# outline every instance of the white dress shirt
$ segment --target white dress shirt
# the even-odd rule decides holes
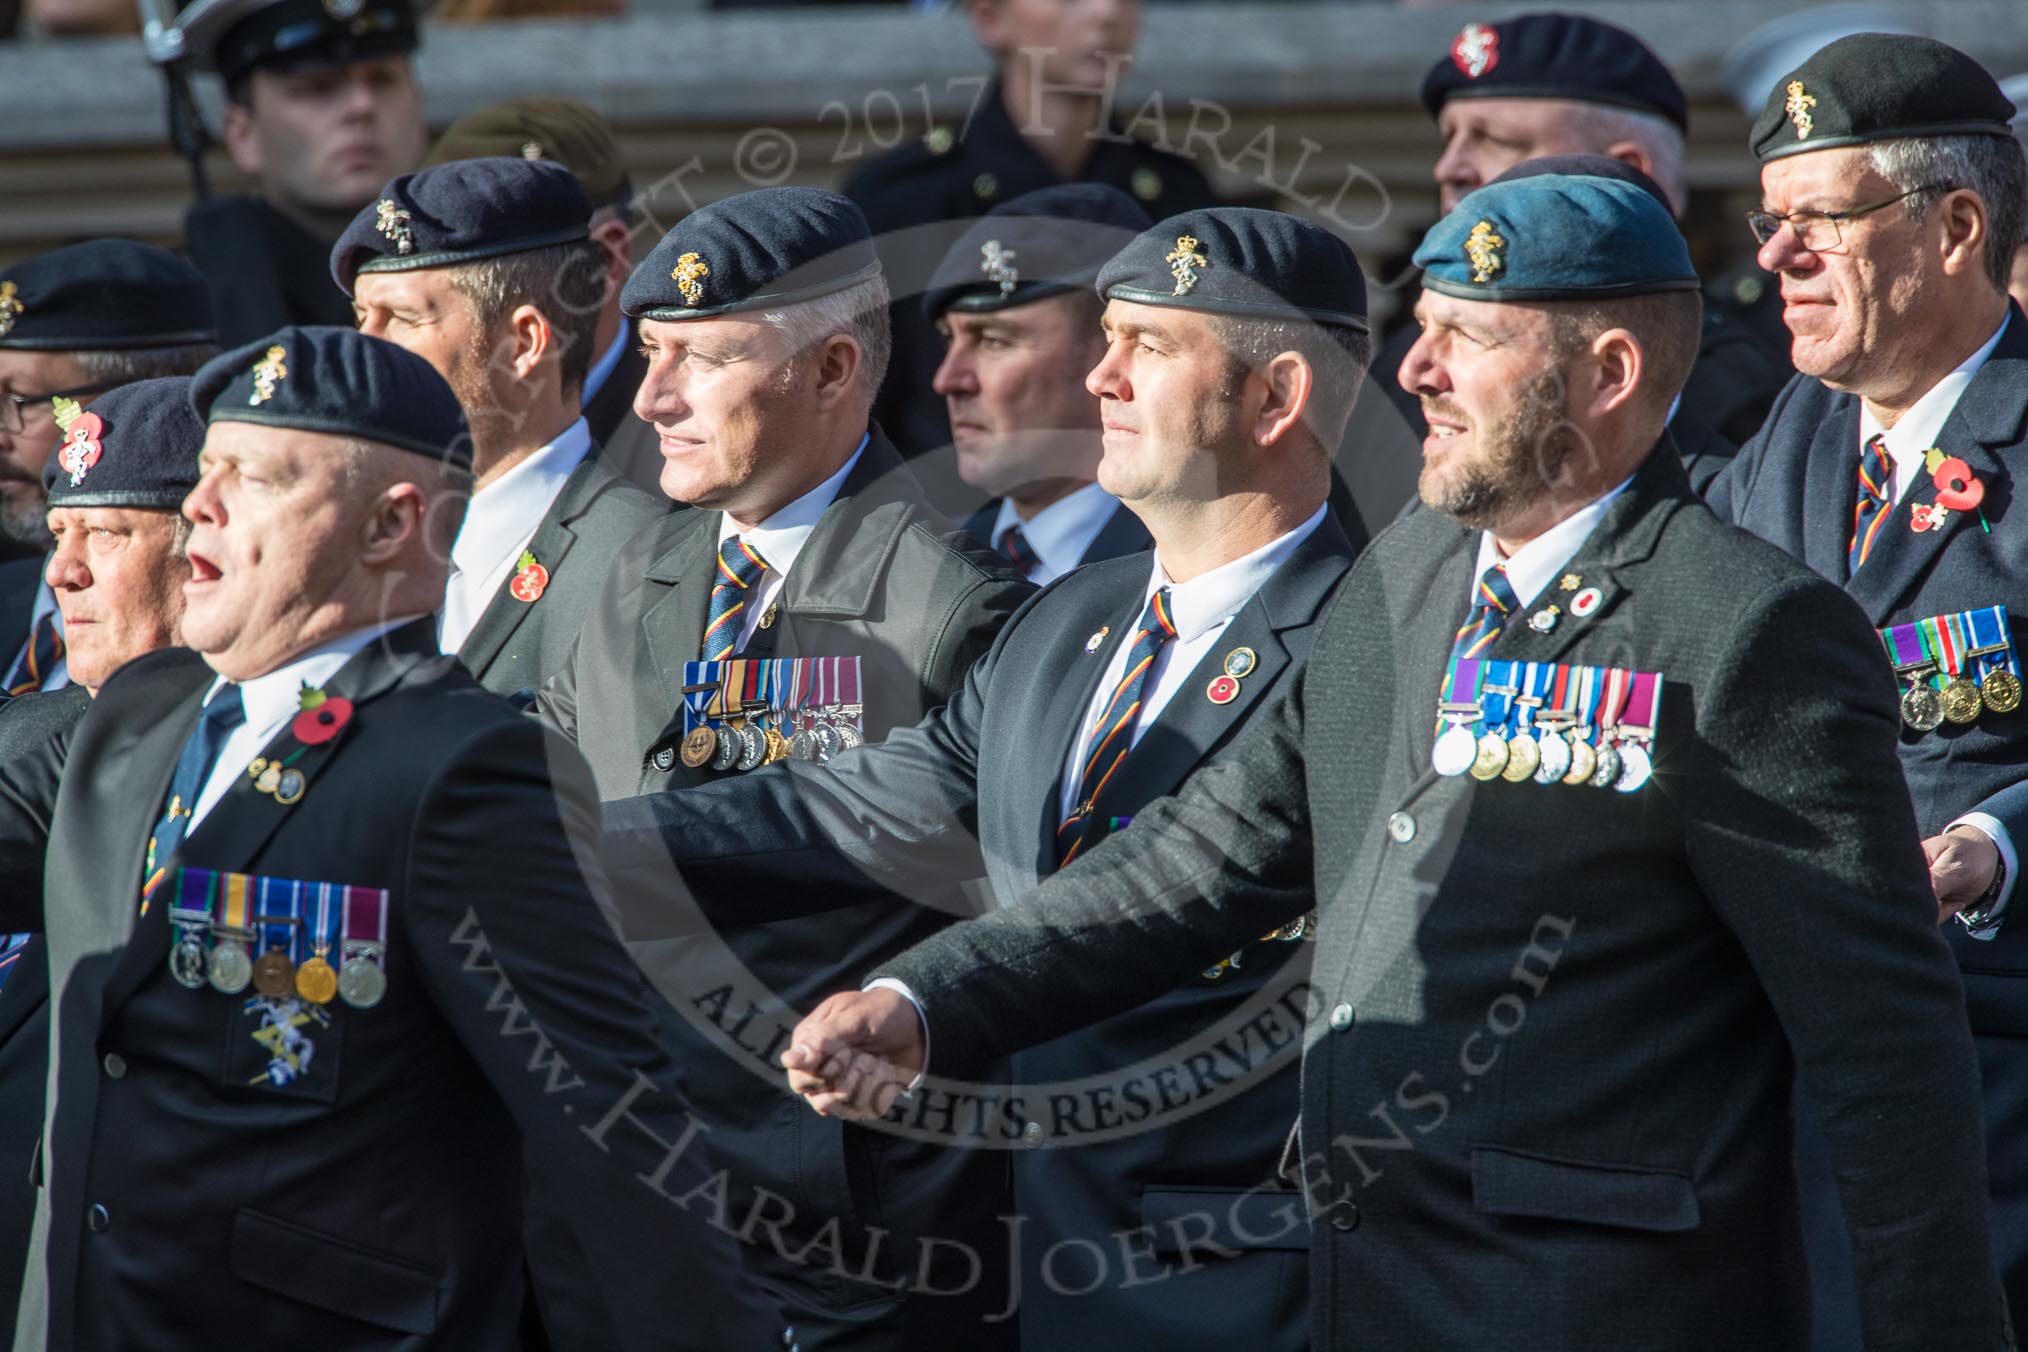
[[[581,417],[562,433],[473,496],[453,547],[445,603],[439,619],[439,645],[445,652],[457,652],[503,585],[516,570],[516,564],[567,481],[592,448],[588,423]]]
[[[1488,569],[1505,562],[1506,578],[1522,608],[1529,606],[1563,570],[1595,528],[1609,506],[1631,484],[1631,476],[1610,491],[1523,546],[1511,556],[1504,556],[1491,532],[1481,532],[1476,567],[1467,584],[1467,609],[1476,604],[1478,583]],[[1526,617],[1508,616],[1506,624]]]
[[[1026,573],[1027,579],[1041,587],[1079,566],[1087,550],[1120,506],[1119,500],[1094,482],[1041,509],[1024,522],[1010,500],[1002,498],[989,542],[998,550],[1005,532],[1018,525],[1027,546],[1038,563]]]
[[[244,772],[251,761],[300,711],[300,696],[303,686],[320,687],[330,680],[353,656],[387,634],[419,617],[409,616],[347,634],[309,652],[277,670],[239,685],[247,720],[228,736],[193,808],[185,833],[191,835]],[[207,706],[229,682],[219,676],[204,698]]]
[[[53,615],[55,631],[60,637],[64,635],[63,618],[53,590],[45,579],[39,583],[27,633],[27,638],[16,650],[6,669],[0,676],[10,675],[19,668],[26,657],[37,627],[45,615]],[[71,684],[67,671],[67,662],[60,658],[51,671],[45,675],[39,687],[41,692],[53,692],[64,688]]]
[[[860,459],[871,437],[868,433],[841,468],[815,488],[779,510],[752,529],[742,533],[728,516],[720,512],[719,547],[734,537],[742,538],[766,563],[755,600],[744,609],[735,652],[743,650],[783,586],[786,577],[817,524]]]

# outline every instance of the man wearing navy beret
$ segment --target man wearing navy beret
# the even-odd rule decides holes
[[[489,690],[530,705],[542,680],[561,666],[614,557],[627,539],[667,511],[667,502],[616,477],[603,466],[579,400],[595,348],[605,282],[603,255],[588,236],[592,205],[570,170],[548,161],[491,157],[455,161],[394,179],[341,236],[331,255],[332,277],[353,300],[361,332],[393,341],[428,359],[460,397],[473,437],[474,493],[450,557],[451,570],[438,637]]]
[[[2009,270],[2028,206],[2028,166],[2009,125],[2015,108],[1973,58],[1928,38],[1864,33],[1831,43],[1777,81],[1753,130],[1764,205],[1749,216],[1762,267],[1777,276],[1797,371],[1761,431],[1710,488],[1717,513],[1783,548],[1844,589],[1875,625],[1902,692],[1901,765],[1930,858],[1940,920],[1959,961],[1983,1079],[1995,1250],[2015,1309],[2028,1308],[2028,926],[2012,917],[2028,818],[1992,803],[2028,760],[2028,715],[2017,709],[2021,646],[2014,617],[2028,579],[2028,525],[2011,507],[2028,446],[2028,325],[2007,296]],[[1854,1305],[1823,1151],[1806,1113],[1799,1151],[1809,1192],[1822,1206],[1811,1235],[1822,1348],[1850,1343]]]
[[[1787,1352],[1808,1337],[1787,1105],[1798,1068],[1825,1111],[1863,1284],[1866,1347],[1920,1352],[2011,1346],[2005,1306],[1987,1248],[1973,1054],[1948,953],[1936,935],[1910,803],[1895,774],[1891,693],[1867,619],[1836,588],[1775,549],[1718,522],[1690,488],[1664,420],[1696,354],[1700,299],[1685,244],[1647,192],[1614,179],[1546,174],[1469,193],[1422,243],[1421,335],[1402,369],[1431,423],[1418,508],[1377,538],[1348,574],[1299,678],[1215,763],[1021,900],[940,934],[870,973],[907,987],[835,995],[799,1028],[784,1063],[816,1108],[853,1115],[879,1108],[925,1066],[943,1076],[1146,1000],[1188,970],[1318,908],[1298,1150],[1311,1221],[1312,1346],[1497,1347],[1506,1352],[1672,1352],[1688,1346]]]
[[[658,428],[666,494],[692,507],[641,533],[622,551],[567,663],[541,691],[542,718],[578,742],[606,799],[709,783],[823,740],[832,753],[911,725],[950,697],[1031,587],[1007,563],[924,506],[920,489],[869,412],[888,358],[888,292],[864,217],[848,198],[812,188],[774,188],[728,197],[685,218],[648,255],[622,293],[649,359],[635,411]],[[948,889],[919,899],[884,891],[834,914],[779,923],[723,925],[719,936],[636,943],[635,954],[684,1022],[673,1031],[692,1091],[721,1151],[731,1157],[732,1211],[766,1219],[746,1226],[749,1261],[783,1300],[784,1322],[804,1348],[997,1346],[1009,1328],[980,1322],[1004,1306],[1003,1163],[994,1152],[938,1147],[805,1122],[771,1070],[770,1038],[787,1039],[791,1008],[939,926],[963,900]]]
[[[455,395],[424,359],[343,328],[287,329],[213,360],[194,379],[190,405],[208,424],[188,517],[183,648],[150,653],[108,677],[81,721],[0,767],[0,929],[47,933],[54,1047],[37,1219],[16,1347],[122,1346],[137,1330],[171,1330],[183,1346],[235,1347],[251,1336],[338,1350],[511,1346],[521,1309],[519,1172],[525,1136],[570,1183],[626,1349],[758,1347],[769,1333],[731,1241],[673,1201],[712,1174],[668,1059],[655,1044],[650,996],[604,918],[590,781],[578,756],[437,652],[434,613],[470,472],[470,440]],[[120,426],[73,421],[66,473],[115,472]]]
[[[157,247],[110,238],[59,248],[0,271],[0,549],[15,559],[0,566],[0,654],[8,694],[62,689],[67,683],[62,619],[54,592],[43,578],[48,537],[43,473],[64,436],[57,417],[60,400],[84,408],[106,391],[133,380],[191,373],[217,352],[216,335],[202,277],[188,263]]]
[[[1634,33],[1587,15],[1539,12],[1465,24],[1422,79],[1420,98],[1444,142],[1433,170],[1442,212],[1452,211],[1459,199],[1518,164],[1541,156],[1601,155],[1623,160],[1658,183],[1674,216],[1681,217],[1689,201],[1684,159],[1688,112],[1685,94],[1661,58]],[[1700,356],[1669,423],[1695,486],[1701,488],[1756,428],[1789,371],[1763,330],[1723,288],[1709,289]],[[1393,378],[1416,335],[1409,324],[1383,344],[1375,362],[1376,378],[1419,436],[1424,427],[1419,405]]]

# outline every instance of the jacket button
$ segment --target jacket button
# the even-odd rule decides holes
[[[1390,837],[1397,843],[1405,844],[1412,841],[1416,832],[1416,824],[1414,818],[1406,812],[1395,812],[1388,819],[1387,827]]]
[[[105,1233],[110,1227],[110,1213],[103,1204],[93,1204],[89,1210],[88,1215],[88,1224],[91,1231],[95,1233]]]
[[[1350,1003],[1339,1003],[1332,1010],[1329,1016],[1329,1024],[1334,1031],[1343,1032],[1353,1027],[1355,1020],[1355,1013]]]
[[[1338,1204],[1332,1210],[1331,1223],[1334,1228],[1342,1232],[1354,1231],[1360,1223],[1361,1218],[1359,1210],[1355,1203],[1346,1201]]]
[[[127,1072],[127,1066],[123,1058],[117,1053],[107,1053],[103,1059],[103,1068],[106,1075],[110,1078],[116,1080],[124,1078]]]
[[[1039,1122],[1030,1121],[1024,1127],[1022,1133],[1022,1140],[1024,1147],[1033,1148],[1039,1147],[1042,1143],[1044,1132]]]

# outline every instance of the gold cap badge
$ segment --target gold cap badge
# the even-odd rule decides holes
[[[998,240],[990,240],[981,246],[982,261],[981,270],[989,279],[997,284],[1002,295],[1010,295],[1019,283],[1020,275],[1012,262],[1017,256],[1016,251],[1006,249]]]
[[[415,247],[411,229],[408,224],[412,217],[410,212],[401,208],[391,199],[384,198],[379,201],[376,208],[376,230],[393,242],[399,255],[407,255],[413,252]]]
[[[1813,117],[1809,110],[1817,105],[1818,99],[1808,94],[1802,81],[1798,80],[1787,83],[1785,111],[1795,126],[1798,140],[1807,140],[1813,129]]]
[[[1476,283],[1487,283],[1505,268],[1501,253],[1508,242],[1495,229],[1490,221],[1480,220],[1472,229],[1465,243],[1465,252],[1474,270],[1472,280]]]
[[[285,363],[286,351],[284,346],[278,344],[269,347],[264,356],[254,367],[252,373],[256,388],[247,401],[250,406],[257,406],[272,398],[276,392],[277,382],[288,374]]]
[[[520,147],[520,156],[526,160],[538,160],[543,158],[544,152],[540,143],[534,140],[529,140]]]
[[[701,279],[711,274],[710,270],[695,251],[680,255],[676,267],[672,270],[671,277],[677,284],[686,304],[694,308],[701,303],[703,296]]]
[[[1199,279],[1198,268],[1208,267],[1209,261],[1205,255],[1198,251],[1199,241],[1194,235],[1178,236],[1175,249],[1165,256],[1164,260],[1170,264],[1171,275],[1175,279],[1174,296],[1188,295]]]
[[[25,311],[25,305],[18,299],[18,285],[12,281],[0,282],[0,337],[9,333],[18,319]]]

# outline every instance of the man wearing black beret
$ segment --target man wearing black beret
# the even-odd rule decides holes
[[[1541,156],[1598,155],[1624,160],[1660,186],[1673,215],[1680,217],[1689,201],[1683,154],[1689,113],[1683,90],[1660,57],[1632,32],[1586,15],[1540,12],[1465,24],[1423,78],[1419,96],[1445,143],[1434,169],[1441,211],[1449,212],[1460,198],[1518,164]],[[1758,426],[1775,394],[1790,373],[1780,354],[1721,289],[1708,290],[1701,355],[1669,424],[1696,486],[1701,487]],[[1382,345],[1375,362],[1375,378],[1419,436],[1425,428],[1418,402],[1394,377],[1417,333],[1406,324]]]
[[[635,410],[659,430],[665,493],[692,507],[641,533],[622,552],[567,664],[542,689],[543,719],[578,742],[606,799],[703,784],[818,745],[845,754],[947,701],[1031,587],[1003,560],[935,514],[869,411],[887,360],[889,296],[863,215],[849,199],[817,189],[775,188],[724,198],[679,222],[636,270],[622,297],[650,359]],[[810,1128],[771,1072],[770,1037],[785,1039],[795,1010],[817,991],[940,926],[962,899],[946,891],[917,899],[884,891],[833,914],[779,923],[723,925],[720,935],[636,943],[635,954],[684,1022],[673,1030],[693,1094],[731,1168],[732,1212],[766,1219],[746,1226],[748,1261],[783,1301],[785,1323],[805,1349],[998,1347],[1009,1329],[980,1322],[1004,1306],[1003,1163],[995,1153],[892,1140],[861,1129]]]
[[[204,280],[188,263],[157,247],[110,238],[59,248],[0,271],[0,548],[14,557],[0,567],[0,654],[8,694],[61,689],[67,682],[62,619],[55,593],[43,578],[48,532],[43,471],[65,436],[56,416],[60,400],[85,408],[104,392],[133,380],[191,373],[218,351]]]
[[[1764,207],[1749,216],[1762,267],[1778,276],[1797,371],[1761,431],[1710,488],[1718,514],[1777,544],[1844,588],[1874,622],[1903,689],[1901,762],[1928,850],[1941,920],[1960,964],[1983,1073],[1994,1246],[2015,1309],[2028,1309],[2028,929],[2012,916],[2028,819],[1991,803],[2028,762],[2028,714],[2019,711],[2020,642],[2012,617],[2028,580],[2028,525],[2011,505],[2028,447],[2028,324],[2007,297],[2008,271],[2028,207],[2028,167],[2008,124],[2015,109],[1973,58],[1928,38],[1864,33],[1831,43],[1776,83],[1753,130]],[[1853,1301],[1822,1150],[1805,1114],[1800,1161],[1821,1209],[1811,1237],[1821,1347],[1850,1345]]]
[[[454,546],[439,638],[489,690],[530,705],[542,680],[561,666],[614,557],[625,541],[667,510],[667,502],[616,477],[603,466],[580,406],[580,393],[593,360],[605,278],[601,250],[588,239],[592,205],[570,171],[555,163],[512,156],[455,161],[392,180],[341,236],[331,255],[331,275],[353,300],[361,332],[401,344],[431,362],[459,396],[472,432],[474,493]]]
[[[570,1184],[626,1349],[758,1347],[769,1332],[730,1239],[672,1200],[711,1177],[708,1150],[686,1117],[676,1069],[656,1045],[648,993],[604,917],[592,790],[580,758],[436,651],[434,614],[469,475],[470,442],[455,395],[422,358],[343,328],[286,329],[205,365],[189,397],[209,426],[191,493],[182,648],[152,653],[119,669],[76,725],[0,766],[0,929],[47,933],[54,1049],[38,1212],[15,1346],[60,1348],[124,1346],[137,1330],[168,1331],[185,1347],[238,1347],[250,1336],[328,1350],[511,1346],[521,1308],[519,1174],[525,1136]],[[84,488],[121,453],[111,418],[65,450]]]
[[[384,182],[418,165],[428,141],[421,98],[409,58],[419,43],[414,0],[196,0],[176,20],[192,68],[217,73],[226,88],[223,142],[236,167],[256,183],[255,195],[219,195],[193,204],[184,222],[185,248],[209,281],[221,334],[227,344],[244,344],[284,324],[348,324],[351,312],[345,295],[332,286],[326,263],[332,242]]]
[[[1774,548],[1719,523],[1691,490],[1664,421],[1695,354],[1700,300],[1686,245],[1659,204],[1627,182],[1550,174],[1472,192],[1422,242],[1421,336],[1403,367],[1433,426],[1420,500],[1362,553],[1318,627],[1308,664],[1216,762],[1038,886],[864,974],[885,987],[835,995],[798,1028],[784,1064],[821,1111],[877,1112],[916,1074],[965,1075],[981,1060],[1123,1011],[1315,906],[1317,923],[1296,1143],[1310,1224],[1312,1346],[1322,1352],[1369,1347],[1791,1352],[1808,1334],[1787,1101],[1798,1068],[1825,1103],[1866,1294],[1866,1347],[1904,1352],[2009,1347],[2006,1310],[1986,1248],[1973,1054],[1948,953],[1936,935],[1909,800],[1895,776],[1890,691],[1867,620],[1832,586]],[[1771,838],[1769,814],[1808,825]]]

